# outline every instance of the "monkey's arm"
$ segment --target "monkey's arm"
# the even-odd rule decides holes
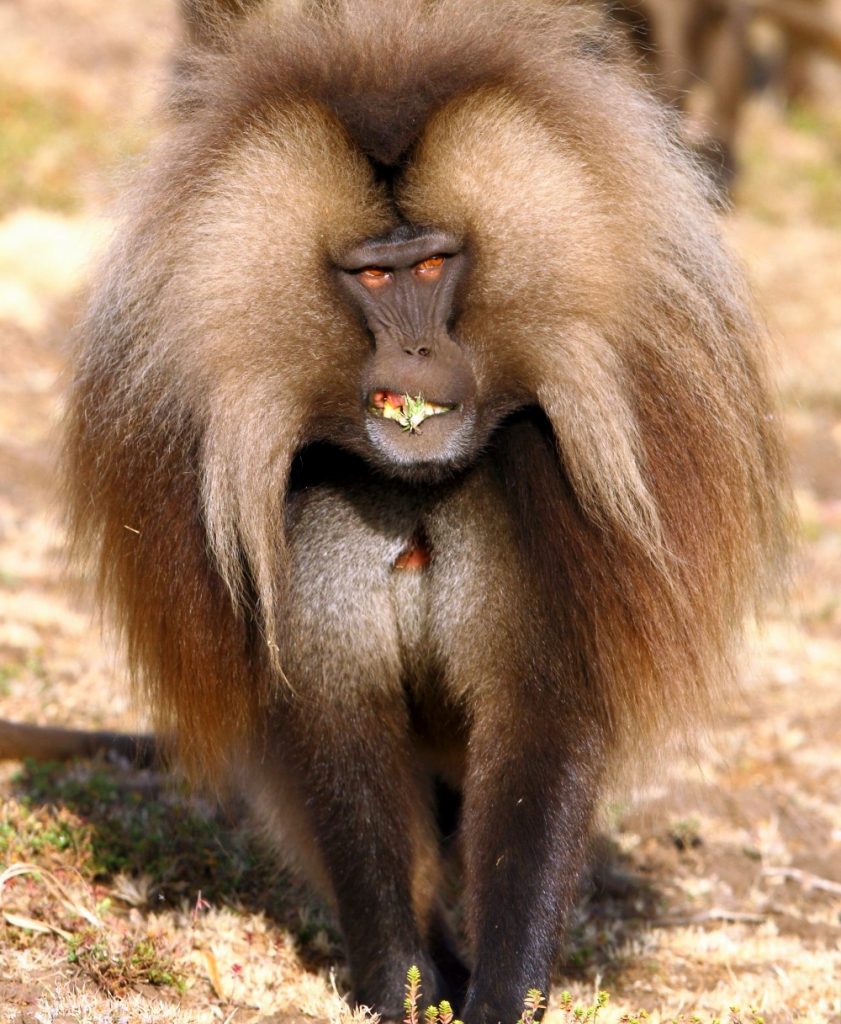
[[[463,831],[470,934],[476,962],[462,1016],[472,1024],[490,1024],[517,1019],[527,992],[535,987],[547,994],[564,927],[578,895],[599,786],[599,741],[593,734],[567,736],[556,709],[537,703],[512,715],[500,707],[481,709],[473,728],[465,793]]]
[[[547,990],[566,919],[576,899],[606,762],[605,716],[599,711],[601,680],[591,672],[586,654],[588,633],[581,622],[575,591],[588,585],[587,564],[579,565],[580,581],[568,559],[577,556],[574,533],[580,516],[560,476],[551,439],[535,418],[524,418],[498,438],[492,456],[430,528],[430,541],[441,556],[433,568],[441,595],[458,594],[458,600],[442,600],[435,627],[439,642],[449,653],[447,674],[469,691],[470,720],[461,829],[470,942],[475,963],[462,1016],[471,1024],[489,1024],[518,1018],[528,989]]]
[[[322,884],[333,901],[345,940],[357,1002],[374,1007],[387,1020],[401,1020],[406,968],[415,963],[422,970],[427,997],[436,995],[436,966],[425,949],[435,907],[437,850],[429,784],[413,743],[395,609],[394,588],[400,581],[390,567],[401,546],[388,539],[389,525],[399,530],[404,516],[412,523],[411,500],[399,488],[386,504],[376,498],[380,482],[358,483],[344,491],[333,484],[304,486],[290,501],[289,526],[290,585],[280,633],[280,656],[289,685],[279,692],[269,718],[265,757],[252,760],[249,766],[269,822],[279,819],[277,841]]]
[[[414,963],[422,970],[427,995],[437,994],[436,967],[426,951],[426,928],[430,922],[427,905],[435,879],[434,825],[428,811],[429,796],[420,781],[409,740],[405,708],[398,694],[373,695],[358,685],[365,677],[360,666],[345,693],[311,695],[303,702],[292,700],[276,716],[271,745],[279,754],[270,761],[277,776],[267,784],[288,782],[277,794],[285,796],[284,817],[288,817],[290,792],[301,802],[296,818],[306,822],[308,836],[295,835],[296,843],[306,842],[320,862],[320,874],[329,879],[329,890],[345,940],[356,1002],[375,1007],[385,1020],[401,1020],[406,969]]]
[[[0,719],[0,760],[30,758],[41,761],[51,760],[58,761],[81,757],[89,758],[101,753],[112,754],[125,759],[139,767],[148,767],[157,760],[159,752],[154,737],[105,731],[90,731],[31,725]]]

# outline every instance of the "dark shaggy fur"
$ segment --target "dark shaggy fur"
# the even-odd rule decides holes
[[[74,540],[93,561],[101,594],[122,629],[136,681],[193,775],[239,777],[266,822],[336,903],[359,999],[399,1017],[405,968],[420,963],[431,995],[457,991],[464,978],[447,936],[437,892],[439,853],[431,802],[434,777],[463,792],[461,835],[472,969],[464,1012],[468,1024],[516,1019],[527,987],[544,987],[578,880],[598,798],[609,776],[665,727],[696,716],[727,674],[742,622],[766,596],[784,550],[789,514],[777,422],[769,405],[758,327],[738,272],[720,242],[703,183],[587,8],[535,0],[335,0],[323,3],[190,5],[193,46],[180,56],[171,125],[138,185],[83,324],[68,414],[68,475]],[[361,382],[379,344],[335,284],[350,248],[402,225],[444,230],[468,261],[468,276],[447,328],[476,394],[458,457],[436,469],[394,463],[372,438]],[[396,570],[402,552],[420,543],[430,560],[419,572]]]

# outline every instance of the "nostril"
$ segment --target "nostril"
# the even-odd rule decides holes
[[[424,345],[419,347],[409,348],[404,348],[404,354],[411,356],[416,356],[425,357],[430,355],[430,349]]]

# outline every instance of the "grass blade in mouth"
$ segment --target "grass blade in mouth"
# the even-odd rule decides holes
[[[395,392],[385,391],[377,391],[372,393],[369,404],[369,411],[375,415],[395,421],[408,433],[419,433],[420,424],[430,417],[452,411],[454,406],[437,404],[426,401],[421,393],[414,397],[406,393],[401,395]]]

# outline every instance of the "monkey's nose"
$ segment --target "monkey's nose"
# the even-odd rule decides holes
[[[403,353],[409,356],[426,357],[431,354],[431,349],[427,344],[421,343],[416,343],[412,344],[406,345],[403,348]]]

